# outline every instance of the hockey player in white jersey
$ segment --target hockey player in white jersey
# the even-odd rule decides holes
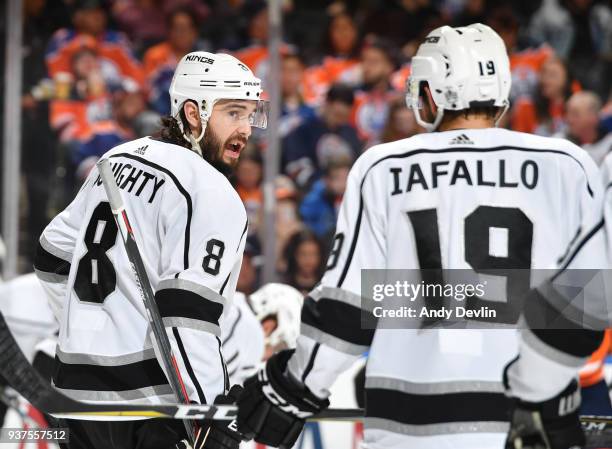
[[[233,301],[221,321],[223,352],[226,358],[227,369],[231,384],[243,384],[245,380],[257,371],[263,362],[276,352],[280,350],[295,347],[300,325],[300,312],[304,296],[296,289],[288,285],[277,283],[268,283],[247,297],[243,293],[236,291]]]
[[[242,203],[225,175],[235,165],[251,134],[251,126],[266,127],[266,104],[261,99],[261,83],[244,64],[230,55],[193,52],[183,57],[177,66],[170,90],[172,116],[164,120],[160,139],[146,137],[117,146],[102,157],[110,160],[115,179],[121,191],[172,348],[177,357],[178,369],[190,401],[211,403],[230,388],[221,349],[219,322],[224,306],[234,293],[247,231],[247,216]],[[150,326],[125,250],[117,237],[117,229],[98,171],[94,169],[71,204],[48,225],[41,237],[35,264],[37,274],[52,296],[63,298],[59,317],[60,329],[53,383],[62,393],[79,400],[91,402],[176,402],[151,339]],[[129,448],[171,447],[186,436],[181,422],[148,421],[94,423],[70,421],[70,447]],[[207,435],[206,448],[229,448],[238,446],[239,435],[226,425],[206,424],[200,435]]]
[[[493,128],[507,107],[511,80],[507,53],[501,38],[489,27],[477,24],[461,28],[441,27],[428,34],[412,61],[407,100],[419,123],[432,132],[368,149],[351,169],[337,224],[334,246],[322,281],[303,302],[301,332],[295,352],[283,351],[272,357],[262,371],[245,382],[245,389],[239,400],[238,428],[246,435],[271,446],[290,447],[300,434],[305,418],[327,407],[330,386],[336,377],[368,349],[365,392],[366,400],[364,443],[371,449],[503,449],[508,429],[509,403],[501,383],[503,367],[517,354],[517,331],[513,329],[367,329],[360,320],[370,312],[362,309],[361,269],[464,269],[487,275],[499,270],[553,268],[579,229],[586,228],[602,190],[596,167],[585,152],[569,142]],[[481,297],[475,306],[493,308],[504,323],[515,322],[521,310],[515,294],[510,293],[496,297]],[[528,278],[521,289],[528,290],[530,283]]]
[[[507,449],[561,449],[582,447],[584,439],[577,412],[580,406],[579,388],[576,380],[578,371],[601,343],[605,329],[612,326],[612,154],[603,160],[602,173],[604,192],[602,204],[598,218],[592,226],[585,227],[562,262],[559,271],[551,278],[531,291],[523,314],[526,326],[521,332],[518,357],[509,364],[504,373],[504,381],[509,395],[513,397],[514,406],[510,432],[507,444]],[[546,326],[541,317],[547,317],[549,323],[555,323],[554,327]]]

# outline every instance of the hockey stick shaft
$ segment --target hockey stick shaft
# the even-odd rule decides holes
[[[0,373],[9,385],[16,390],[38,410],[59,417],[84,420],[112,420],[149,418],[230,420],[236,417],[237,408],[233,405],[209,405],[189,404],[145,405],[103,404],[90,404],[74,400],[54,389],[49,382],[41,377],[24,356],[12,335],[0,311]],[[610,433],[612,426],[612,416],[582,416],[581,421],[587,437],[587,447],[612,447]],[[329,409],[309,420],[343,420],[354,421],[363,419],[363,409]]]
[[[160,351],[165,370],[178,402],[185,404],[190,403],[176,360],[154,297],[153,291],[131,226],[128,217],[121,195],[110,166],[108,159],[102,159],[97,164],[113,215],[121,234],[128,257],[134,273],[137,286],[146,309],[155,340]],[[192,421],[184,421],[186,430],[192,441],[195,441],[195,429]]]

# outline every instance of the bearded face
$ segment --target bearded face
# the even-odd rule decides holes
[[[254,102],[242,100],[223,100],[216,103],[205,130],[204,136],[200,143],[201,148],[204,159],[224,174],[229,174],[237,165],[240,155],[244,149],[251,134],[251,127],[249,117],[254,111],[255,107]]]

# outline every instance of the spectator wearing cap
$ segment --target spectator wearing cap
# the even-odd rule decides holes
[[[300,215],[305,225],[326,243],[332,240],[337,218],[338,210],[346,188],[346,181],[353,161],[349,158],[345,157],[338,157],[331,159],[323,171],[323,175],[321,179],[315,182],[310,190],[303,199],[299,209]]]
[[[72,18],[74,28],[67,28],[61,29],[54,33],[47,47],[45,58],[48,71],[51,78],[55,79],[59,76],[73,78],[71,64],[74,54],[84,46],[83,40],[87,38],[94,40],[96,48],[95,50],[100,60],[106,85],[120,85],[127,79],[141,86],[144,81],[143,73],[140,64],[133,55],[130,44],[125,36],[121,33],[107,29],[107,13],[100,0],[80,0],[76,4]]]
[[[195,50],[198,39],[198,30],[199,26],[197,16],[190,8],[184,7],[173,11],[168,15],[166,20],[168,32],[167,40],[150,48],[145,53],[143,62],[150,107],[161,115],[168,115],[170,111],[170,104],[169,89],[176,66],[184,55]]]
[[[606,155],[612,151],[612,133],[608,132],[601,126],[600,115],[602,106],[601,101],[595,93],[590,91],[582,91],[573,94],[566,103],[566,122],[567,126],[564,132],[557,136],[568,139],[584,149],[593,159],[600,166]]]
[[[395,47],[387,40],[380,38],[367,39],[361,53],[361,64],[363,83],[361,87],[355,94],[355,101],[352,112],[352,122],[358,132],[359,138],[366,142],[367,148],[380,142],[381,135],[387,118],[389,104],[392,100],[398,97],[398,93],[392,88],[391,77],[397,67],[397,52]]]
[[[349,123],[354,100],[354,95],[352,89],[343,85],[333,85],[328,92],[325,103],[321,109],[320,114],[303,123],[285,138],[282,145],[282,160],[283,172],[292,178],[300,190],[306,190],[311,183],[319,179],[322,171],[332,157],[346,156],[354,160],[360,153],[362,145],[357,135],[357,130]]]
[[[282,139],[303,123],[315,116],[315,110],[305,102],[302,89],[304,80],[304,63],[298,54],[287,54],[282,57],[281,68],[281,115],[279,125],[279,134]]]

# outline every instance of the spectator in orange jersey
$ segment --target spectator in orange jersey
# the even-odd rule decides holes
[[[554,55],[546,60],[541,69],[539,76],[538,90],[533,100],[522,96],[516,100],[512,110],[511,125],[514,130],[548,136],[563,132],[565,126],[564,117],[564,104],[573,92],[580,90],[578,85],[573,80],[565,63]]]
[[[372,38],[367,40],[361,54],[361,65],[363,76],[363,83],[361,89],[355,94],[355,101],[352,113],[352,121],[358,132],[360,139],[366,141],[366,148],[380,142],[381,134],[385,125],[390,101],[398,97],[398,93],[394,91],[390,83],[391,76],[396,68],[396,50],[391,43],[380,38]]]
[[[305,97],[308,102],[316,105],[321,104],[329,87],[335,82],[339,82],[356,87],[361,81],[361,71],[359,65],[360,40],[357,26],[353,18],[346,13],[340,13],[330,19],[326,37],[326,53],[320,65],[312,66],[306,71],[304,80],[305,92]]]
[[[110,106],[107,96],[107,86],[103,77],[103,69],[98,56],[96,43],[94,39],[88,36],[82,36],[71,43],[72,47],[82,43],[82,46],[73,49],[70,68],[70,77],[66,72],[59,73],[55,80],[55,98],[50,103],[50,125],[59,135],[60,142],[67,143],[83,140],[89,134],[89,127],[91,123],[100,120],[104,120],[110,117]]]
[[[70,29],[61,29],[54,33],[47,47],[45,58],[49,75],[54,79],[62,73],[72,77],[71,64],[74,54],[83,45],[78,41],[86,37],[95,39],[98,55],[101,61],[104,80],[107,85],[120,85],[124,79],[130,79],[141,86],[143,82],[143,74],[139,63],[133,56],[128,42],[123,34],[107,29],[107,15],[99,0],[80,0],[72,17],[74,28]]]
[[[173,11],[167,18],[168,34],[166,41],[150,48],[144,55],[144,69],[147,85],[149,102],[152,109],[162,115],[168,115],[170,111],[170,104],[169,89],[176,65],[184,55],[196,49],[196,45],[198,38],[198,24],[197,17],[190,8],[180,8]]]
[[[605,360],[612,348],[612,330],[608,329],[605,333],[604,339],[601,345],[598,349],[591,357],[587,363],[580,371],[580,383],[582,391],[582,400],[580,412],[581,415],[589,415],[608,416],[612,414],[612,406],[607,385],[604,376],[604,366]]]

